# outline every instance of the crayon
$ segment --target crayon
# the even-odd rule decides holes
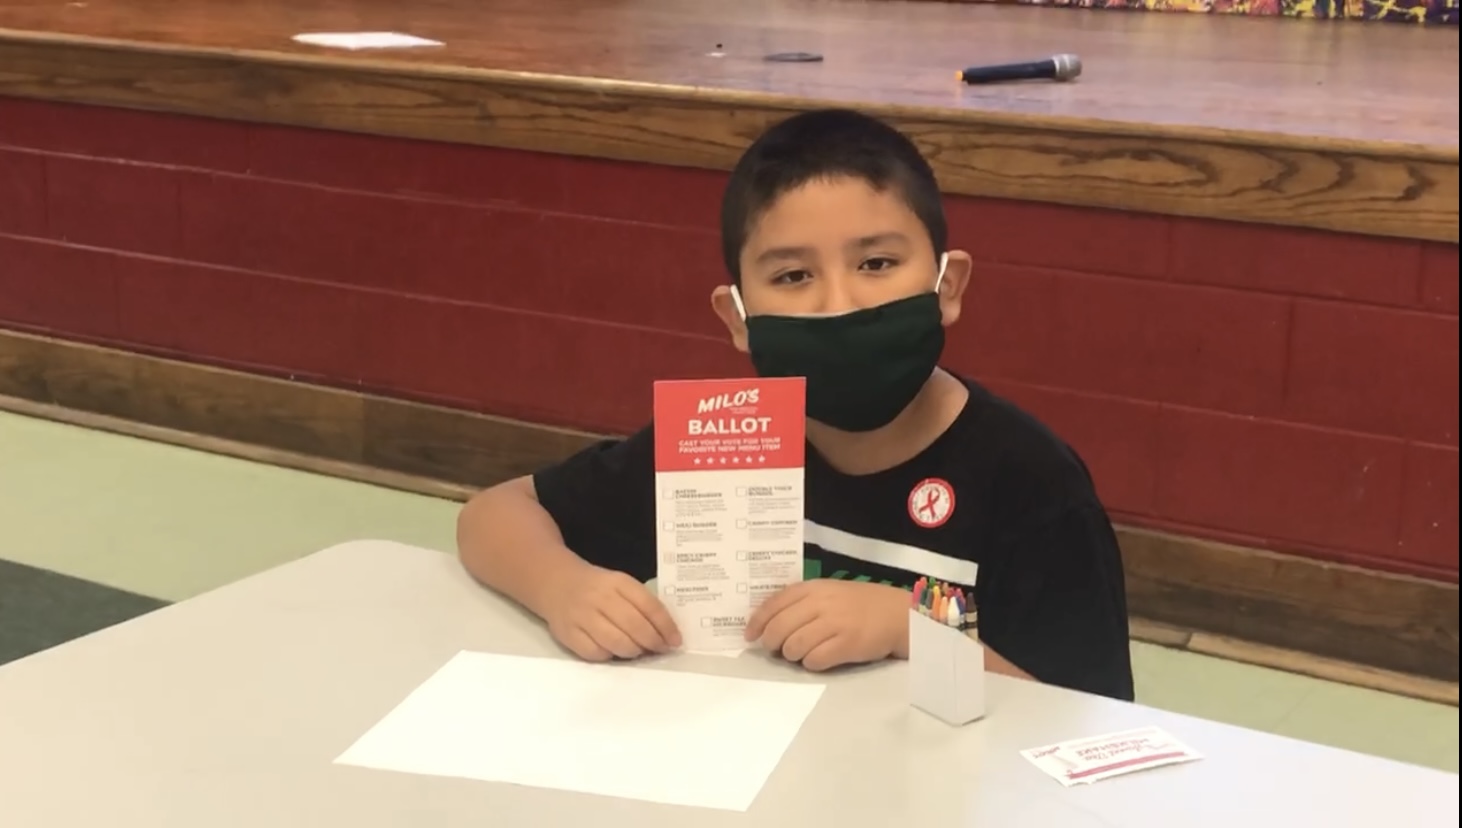
[[[978,612],[971,594],[966,593],[963,587],[936,580],[926,576],[920,576],[910,588],[911,596],[911,607],[924,616],[964,631],[978,629]]]

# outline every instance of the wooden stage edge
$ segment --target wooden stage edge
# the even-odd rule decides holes
[[[8,331],[0,330],[0,410],[48,419],[460,501],[479,488],[532,471],[600,438],[595,435]],[[1458,586],[1130,527],[1120,527],[1135,637],[1165,645],[1446,703],[1458,704]]]
[[[792,112],[827,104],[816,100],[739,91],[415,63],[399,63],[272,52],[160,45],[0,29],[0,95],[64,102],[710,169],[728,169],[757,133]],[[1207,127],[1165,126],[924,106],[868,104],[860,107],[889,120],[915,138],[930,159],[947,193],[1270,224],[1455,243],[1458,239],[1458,148],[1300,136]]]

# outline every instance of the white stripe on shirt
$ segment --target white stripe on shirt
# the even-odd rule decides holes
[[[868,563],[885,566],[937,580],[969,586],[977,584],[978,563],[941,554],[912,546],[861,536],[806,520],[804,524],[804,541],[829,552]]]

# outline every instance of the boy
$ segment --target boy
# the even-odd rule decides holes
[[[1124,699],[1133,698],[1122,565],[1114,534],[1085,467],[1073,451],[1029,416],[975,384],[938,368],[946,327],[957,321],[972,267],[968,253],[948,249],[940,195],[932,170],[907,138],[876,119],[834,109],[800,114],[772,128],[747,150],[730,177],[722,206],[723,255],[732,283],[713,291],[712,308],[761,376],[804,376],[807,384],[806,551],[809,567],[824,575],[790,587],[765,602],[749,620],[746,638],[812,670],[906,656],[908,587],[921,575],[962,585],[974,594],[989,670]],[[656,574],[652,425],[625,440],[604,442],[537,474],[483,491],[462,510],[458,532],[461,557],[470,574],[545,619],[555,640],[584,659],[628,658],[677,648],[681,639],[667,611],[641,583]]]

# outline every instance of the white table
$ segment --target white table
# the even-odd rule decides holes
[[[751,652],[739,658],[676,656],[659,663],[663,668],[792,681],[827,681],[826,693],[749,812],[738,813],[676,807],[523,787],[374,771],[331,764],[334,758],[460,649],[562,658],[540,625],[472,583],[451,556],[389,543],[363,542],[339,546],[231,586],[0,668],[0,824],[20,828],[287,828],[623,826],[627,828],[807,828],[811,826],[1035,828],[1436,827],[1458,825],[1458,776],[992,675],[987,720],[953,730],[906,706],[904,666],[896,662],[821,679]],[[1038,772],[1017,750],[1151,724],[1160,725],[1207,756],[1205,760],[1069,789]]]

